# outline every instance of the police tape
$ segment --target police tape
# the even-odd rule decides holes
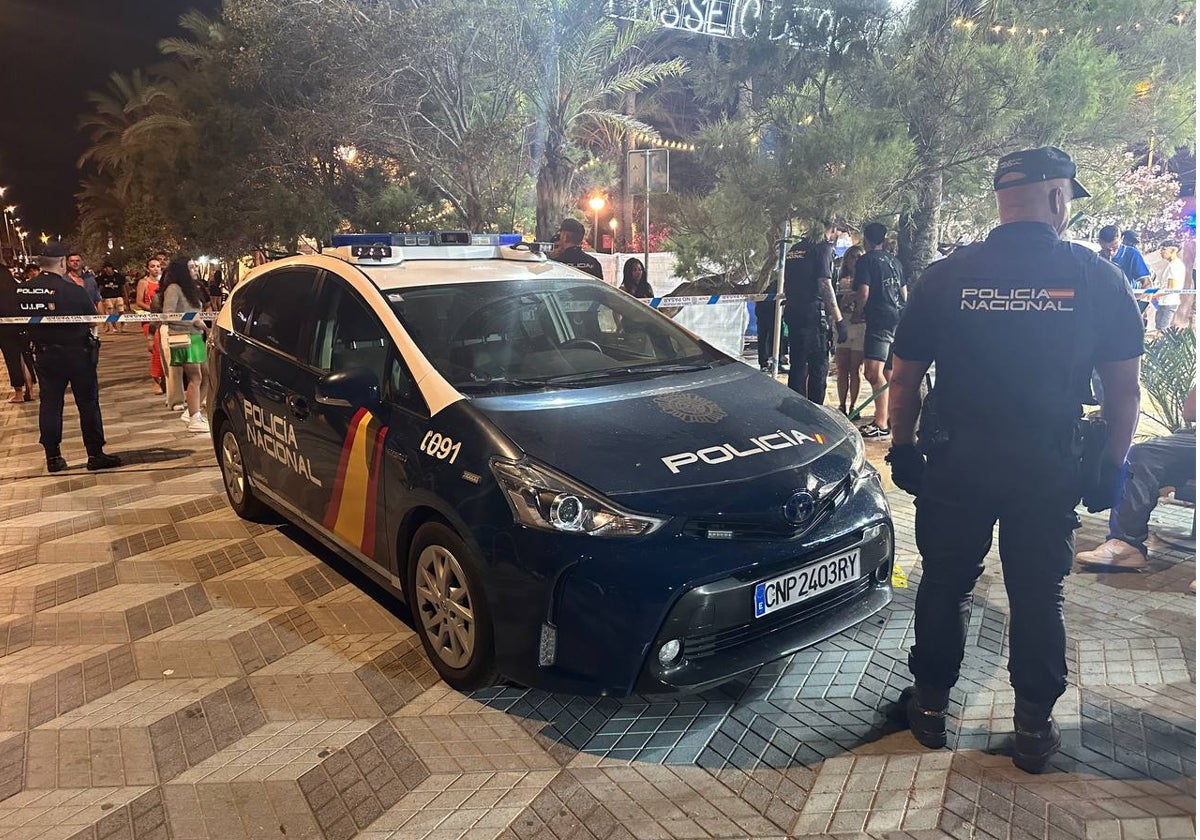
[[[128,313],[108,315],[54,315],[19,317],[0,317],[0,325],[16,324],[20,325],[69,323],[84,324],[137,323],[163,323],[212,322],[218,317],[216,312],[183,312],[181,313]]]
[[[783,300],[782,296],[773,292],[762,294],[718,294],[702,296],[688,296],[643,298],[639,299],[653,308],[690,305],[708,305],[753,302],[778,299]]]

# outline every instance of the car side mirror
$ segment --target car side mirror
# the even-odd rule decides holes
[[[380,404],[380,384],[376,374],[365,368],[355,367],[325,375],[317,381],[315,389],[315,399],[318,404],[329,406],[352,408],[364,407],[373,409]]]

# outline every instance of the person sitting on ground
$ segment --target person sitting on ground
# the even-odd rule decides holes
[[[1160,488],[1168,486],[1179,487],[1196,478],[1196,433],[1194,427],[1177,430],[1172,434],[1134,445],[1127,455],[1124,481],[1109,521],[1108,541],[1096,549],[1079,553],[1075,559],[1085,567],[1101,569],[1141,570],[1147,565],[1146,543],[1150,515],[1159,501]],[[1184,404],[1184,419],[1191,424],[1196,420],[1196,389],[1194,384]]]

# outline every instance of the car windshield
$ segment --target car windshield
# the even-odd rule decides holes
[[[699,369],[725,363],[729,360],[632,297],[598,281],[567,279],[527,279],[498,282],[427,286],[385,292],[386,299],[411,337],[438,371],[455,387],[465,392],[584,387],[626,378],[636,378]]]

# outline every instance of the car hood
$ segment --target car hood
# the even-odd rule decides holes
[[[804,488],[815,489],[843,479],[854,456],[855,444],[847,439],[855,430],[845,421],[742,363],[729,363],[701,371],[664,375],[575,390],[559,390],[473,399],[473,406],[530,456],[611,497],[645,509],[697,508],[698,496],[708,496],[726,511],[740,506],[742,500],[730,493],[734,486],[752,482],[754,490],[739,496],[776,496]]]

